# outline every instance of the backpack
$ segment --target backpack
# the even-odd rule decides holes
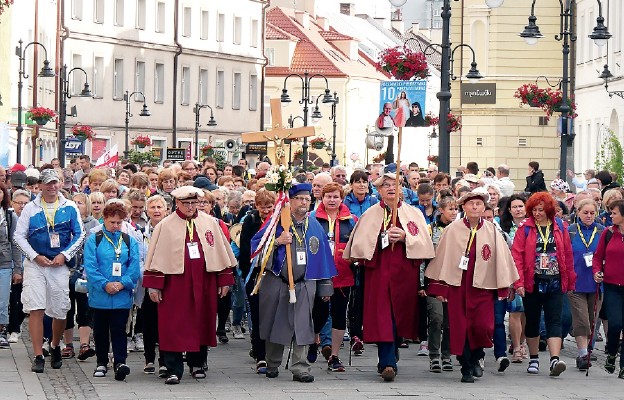
[[[126,244],[128,253],[128,259],[130,259],[130,237],[127,233],[121,232],[123,242]],[[95,238],[96,250],[97,248],[101,242],[104,236],[104,232],[101,230],[95,233]]]
[[[579,223],[575,223],[575,224],[570,225],[570,229],[569,233],[571,241],[572,242],[577,234],[579,233],[578,224]],[[607,244],[609,240],[610,240],[613,233],[609,231],[606,235],[605,239]],[[602,229],[598,229],[597,232],[600,236],[604,230],[609,228],[606,228]]]

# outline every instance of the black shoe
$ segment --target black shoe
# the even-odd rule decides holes
[[[498,372],[501,373],[503,372],[509,367],[510,363],[509,359],[505,356],[504,356],[497,358],[498,366]]]
[[[167,369],[165,366],[159,366],[158,373],[159,378],[164,378],[162,379],[169,377]]]
[[[217,336],[220,343],[225,344],[229,342],[229,339],[225,331],[217,331]]]
[[[461,382],[464,383],[474,383],[475,381],[475,380],[472,374],[462,374]]]
[[[616,356],[607,355],[607,356],[604,368],[609,374],[613,374],[615,370],[615,366]]]
[[[129,368],[126,364],[120,363],[115,368],[115,377],[114,375],[115,380],[119,381],[123,381],[128,374],[130,373],[130,369]]]
[[[472,375],[475,377],[479,378],[483,376],[483,369],[480,365],[478,361],[477,361],[473,367],[472,370]]]
[[[314,376],[313,376],[308,373],[303,373],[299,375],[293,375],[293,381],[301,382],[306,383],[310,383],[314,381]]]
[[[307,361],[310,363],[315,363],[317,359],[318,355],[318,344],[314,343],[309,345],[307,357]]]
[[[170,385],[179,384],[180,382],[179,377],[175,375],[171,375],[166,379],[165,384]]]
[[[589,358],[589,355],[586,355],[582,357],[578,356],[576,359],[576,367],[581,371],[586,371],[591,365]]]
[[[31,371],[37,373],[43,373],[44,371],[45,361],[44,357],[41,355],[34,358],[32,364]]]
[[[51,365],[53,369],[60,369],[62,366],[62,356],[61,351],[60,344],[54,348],[50,347],[50,359]]]
[[[266,377],[269,378],[277,378],[279,375],[279,371],[277,367],[267,367],[266,370]]]

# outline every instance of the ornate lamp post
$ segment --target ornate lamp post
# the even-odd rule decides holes
[[[139,116],[147,117],[151,115],[151,114],[147,107],[146,103],[146,99],[143,93],[139,91],[136,91],[129,94],[129,91],[125,91],[124,98],[126,108],[125,119],[125,142],[124,157],[127,158],[129,151],[129,118],[134,115],[130,112],[130,99],[134,96],[141,95],[143,99],[143,104],[142,109]]]
[[[61,167],[65,167],[65,154],[66,132],[66,116],[77,116],[73,113],[71,114],[67,114],[67,99],[74,97],[92,97],[88,82],[87,72],[83,69],[79,67],[75,67],[68,71],[66,65],[63,65],[60,83],[60,89],[61,99],[60,104],[61,108],[59,111],[59,130],[58,134],[59,140],[58,158],[59,158]],[[74,71],[79,70],[83,72],[85,76],[85,81],[84,86],[81,92],[72,96],[69,90],[69,78]]]
[[[218,125],[213,115],[213,109],[208,105],[203,105],[196,103],[193,111],[195,115],[195,144],[194,142],[195,148],[195,157],[199,162],[199,138],[200,116],[200,110],[203,108],[210,108],[210,118],[207,126],[213,127]]]

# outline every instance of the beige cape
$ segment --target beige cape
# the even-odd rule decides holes
[[[187,231],[186,220],[182,219],[174,212],[159,223],[154,230],[151,237],[145,264],[145,271],[160,272],[164,274],[184,274],[185,244],[185,239]],[[199,238],[203,251],[206,264],[206,272],[216,272],[236,266],[237,262],[229,244],[216,219],[200,211],[194,221],[196,234],[195,239]]]
[[[377,204],[368,209],[361,217],[354,228],[348,243],[343,254],[343,259],[362,260],[371,260],[378,244],[378,240],[384,216],[384,208]],[[398,219],[402,227],[406,234],[405,239],[406,255],[408,259],[430,259],[434,257],[435,253],[426,222],[420,210],[404,203],[402,203],[398,209]]]
[[[509,287],[520,278],[507,244],[505,240],[494,224],[488,221],[484,221],[482,226],[478,229],[476,237],[476,260],[473,281],[473,287],[483,289],[501,289]],[[425,271],[425,276],[431,279],[444,282],[452,286],[460,286],[463,272],[459,267],[461,258],[464,254],[470,234],[470,230],[461,218],[455,221],[445,228],[438,244],[436,257],[430,262]]]

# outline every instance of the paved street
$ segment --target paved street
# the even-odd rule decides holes
[[[609,375],[600,367],[604,362],[604,352],[597,351],[599,360],[588,376],[575,370],[572,357],[575,346],[573,341],[565,340],[564,358],[570,369],[558,379],[549,378],[547,372],[548,358],[546,353],[541,353],[542,371],[539,376],[530,376],[525,371],[527,363],[512,364],[504,376],[493,372],[493,360],[491,351],[487,351],[486,370],[483,377],[474,384],[460,384],[458,367],[454,373],[433,374],[428,371],[428,357],[416,357],[417,345],[412,345],[408,350],[402,350],[396,382],[382,383],[376,372],[376,353],[374,345],[367,345],[364,356],[353,358],[353,365],[344,373],[328,373],[321,355],[313,369],[316,380],[310,384],[292,382],[290,374],[282,369],[278,378],[273,380],[254,374],[254,362],[248,355],[248,340],[230,340],[229,344],[219,346],[209,352],[209,370],[207,379],[196,381],[185,374],[179,386],[167,386],[156,376],[142,374],[143,361],[142,354],[130,353],[128,362],[132,372],[124,383],[115,381],[111,373],[105,378],[92,378],[95,361],[79,362],[75,359],[65,360],[61,370],[52,370],[47,359],[46,373],[38,375],[30,372],[29,341],[24,335],[23,340],[6,350],[0,351],[0,380],[2,384],[0,399],[22,400],[57,399],[112,399],[116,400],[135,399],[241,399],[252,398],[275,399],[388,399],[400,396],[431,399],[624,399],[623,382],[614,375]],[[347,363],[348,355],[343,354],[343,362]],[[601,351],[604,347],[604,342],[597,345]]]

